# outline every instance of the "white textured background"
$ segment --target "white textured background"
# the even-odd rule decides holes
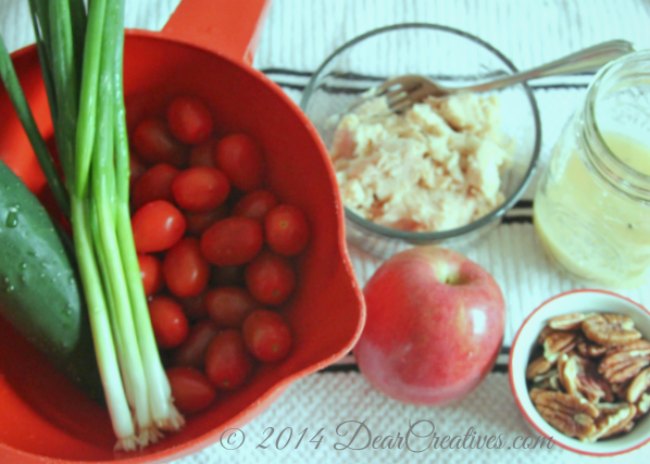
[[[376,27],[406,21],[431,22],[457,27],[479,36],[498,48],[521,69],[604,40],[622,38],[633,42],[637,49],[650,48],[650,0],[274,0],[262,32],[254,64],[279,83],[292,85],[283,88],[296,100],[309,77],[285,71],[311,72],[335,48],[354,36]],[[337,425],[350,420],[364,421],[375,435],[404,434],[410,421],[431,420],[439,435],[464,435],[471,425],[481,435],[502,435],[507,442],[522,434],[531,434],[514,404],[505,374],[494,373],[466,400],[454,407],[434,408],[408,406],[389,400],[370,388],[358,372],[320,372],[295,383],[265,412],[243,429],[247,439],[238,451],[226,451],[219,443],[178,461],[183,464],[223,462],[240,463],[278,462],[442,462],[557,463],[592,462],[641,463],[650,462],[649,446],[623,457],[602,459],[585,458],[556,448],[551,450],[428,450],[422,453],[394,450],[335,451],[332,446],[337,442],[345,443],[350,439],[337,435]],[[510,224],[499,227],[467,254],[490,270],[503,287],[508,304],[507,345],[525,316],[544,299],[563,290],[580,287],[579,283],[562,277],[551,267],[538,246],[532,227],[528,224]],[[535,92],[540,108],[543,130],[542,165],[563,124],[584,93],[584,88],[540,89]],[[0,31],[10,49],[18,48],[32,41],[31,28],[26,18],[27,0],[0,0]],[[128,4],[127,25],[155,29],[161,28],[179,0],[131,0]],[[274,440],[282,428],[291,427],[295,436],[285,450],[259,449],[254,446],[264,439],[267,427],[275,427]],[[352,249],[352,254],[359,281],[364,282],[380,262]],[[650,306],[650,284],[640,289],[622,292]],[[317,450],[308,439],[322,427],[323,442]],[[305,427],[309,431],[298,449],[294,449],[298,435]],[[523,215],[531,213],[524,209],[512,213]]]

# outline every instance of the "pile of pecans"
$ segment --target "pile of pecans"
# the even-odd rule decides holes
[[[564,434],[584,441],[591,442],[629,432],[650,409],[650,344],[634,326],[633,320],[626,315],[611,313],[572,313],[550,319],[538,337],[538,345],[533,352],[526,373],[530,389],[530,396],[541,416],[552,426]]]

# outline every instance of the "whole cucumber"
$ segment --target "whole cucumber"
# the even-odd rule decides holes
[[[72,380],[95,398],[101,390],[90,330],[77,276],[61,239],[50,217],[38,200],[4,162],[0,160],[0,315],[8,321]]]

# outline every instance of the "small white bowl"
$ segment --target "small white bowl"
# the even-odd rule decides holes
[[[650,339],[650,311],[639,304],[623,296],[603,290],[583,289],[562,293],[544,302],[529,315],[516,334],[511,349],[509,364],[510,385],[517,405],[525,419],[540,434],[563,448],[583,455],[596,456],[611,456],[627,453],[650,443],[650,415],[646,415],[642,421],[636,424],[632,431],[622,436],[593,443],[588,443],[566,436],[547,423],[538,412],[530,398],[525,375],[531,352],[534,348],[539,334],[549,319],[562,314],[585,311],[594,312],[616,312],[630,316],[645,339]]]

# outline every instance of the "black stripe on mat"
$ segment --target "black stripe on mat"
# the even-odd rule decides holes
[[[534,90],[552,90],[565,89],[586,88],[589,83],[563,82],[558,83],[532,83],[528,85]],[[269,76],[291,76],[309,79],[313,73],[309,71],[305,71],[271,67],[261,69],[261,72]],[[336,79],[354,82],[365,81],[382,82],[387,78],[380,76],[375,76],[356,73],[339,73],[331,75]],[[354,94],[360,93],[362,90],[357,87],[340,85],[322,87],[333,93]],[[304,91],[306,84],[300,84],[283,81],[281,77],[273,77],[272,79],[279,85],[284,88],[298,91]],[[462,76],[438,75],[434,77],[439,80],[446,80],[453,79],[460,80],[469,79]],[[575,73],[564,77],[588,77],[593,76],[593,73]],[[486,78],[495,77],[500,75],[498,72],[493,75],[487,75]]]
[[[562,83],[558,84],[529,84],[533,91],[552,90],[581,89],[586,89],[589,84],[575,83]],[[362,90],[358,88],[337,86],[323,86],[322,88],[327,90],[332,93],[347,94],[359,94]],[[304,91],[307,85],[288,83],[273,79],[276,84],[283,88],[298,91]]]
[[[522,199],[518,201],[515,206],[517,208],[532,208],[533,204],[533,201],[531,200],[526,199]]]
[[[269,67],[265,68],[261,68],[260,71],[265,74],[281,74],[295,76],[305,77],[309,78],[313,75],[314,71],[300,70],[277,67]],[[338,73],[335,77],[352,80],[385,80],[384,77],[368,75],[357,73]],[[596,73],[590,72],[582,72],[578,73],[567,74],[566,76],[583,77],[588,76],[592,76]],[[455,76],[439,76],[443,78],[446,77],[457,77]]]
[[[360,370],[357,364],[342,364],[336,365],[329,366],[317,372],[320,374],[335,373],[343,372],[346,373],[354,372],[355,373],[360,373]],[[493,373],[499,373],[504,374],[508,372],[508,366],[504,364],[496,364],[491,371]]]
[[[507,215],[503,217],[502,222],[504,224],[533,224],[533,219],[531,215]]]
[[[337,364],[329,366],[318,372],[324,373],[331,372],[359,372],[358,364],[354,363],[350,363],[346,364]],[[494,372],[507,372],[507,365],[503,364],[495,364],[492,370]],[[502,346],[499,353],[501,355],[508,355],[510,351],[510,346]]]

